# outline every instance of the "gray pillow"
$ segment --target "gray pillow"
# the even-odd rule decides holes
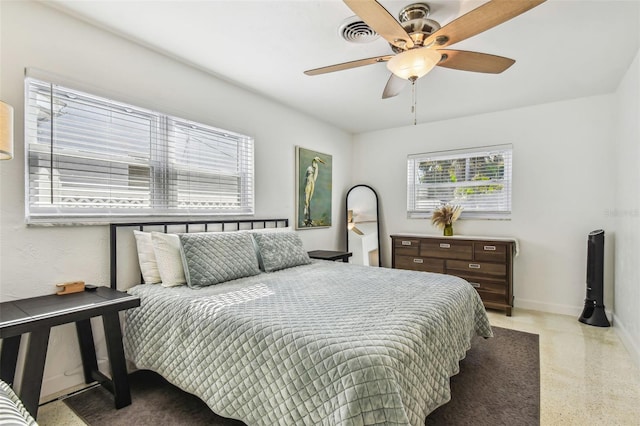
[[[255,240],[266,272],[270,272],[296,266],[310,264],[311,261],[298,234],[292,231],[288,232],[253,233],[253,237]]]
[[[181,242],[181,251],[185,272],[185,276],[188,286],[195,288],[217,284],[227,281],[259,274],[258,261],[251,236],[244,232],[207,232],[205,233],[193,233],[179,234]]]

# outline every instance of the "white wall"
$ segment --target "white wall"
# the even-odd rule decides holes
[[[615,247],[615,325],[618,329],[623,341],[636,361],[636,365],[640,365],[640,273],[638,268],[640,263],[640,78],[639,52],[615,93],[616,105],[615,125],[616,130],[614,134],[616,163],[613,172],[615,179],[615,208],[612,213],[615,219],[616,236]]]
[[[386,265],[390,265],[390,234],[410,232],[438,234],[427,219],[406,219],[406,162],[408,154],[509,143],[513,144],[513,192],[512,219],[508,221],[460,220],[454,226],[454,234],[512,236],[520,241],[520,255],[516,258],[514,284],[515,306],[543,311],[576,315],[580,314],[585,296],[587,233],[600,227],[606,231],[607,251],[605,286],[605,304],[608,310],[613,309],[613,246],[612,219],[606,212],[613,204],[613,188],[612,117],[613,95],[580,99],[432,123],[355,135],[353,154],[353,183],[367,183],[377,190],[381,201],[383,259]]]
[[[513,218],[509,221],[459,221],[455,233],[513,236],[521,241],[521,255],[516,259],[514,292],[517,306],[578,316],[585,294],[586,234],[597,227],[607,230],[607,253],[605,300],[608,310],[615,309],[616,325],[622,325],[625,342],[637,355],[640,344],[640,294],[637,268],[639,248],[638,183],[639,156],[638,57],[615,95],[600,96],[427,124],[356,135],[352,146],[350,136],[328,125],[67,16],[36,2],[0,2],[0,97],[16,109],[15,160],[0,162],[0,301],[52,293],[57,282],[81,279],[106,286],[108,282],[108,238],[106,226],[86,227],[27,228],[24,224],[23,68],[33,67],[56,73],[132,103],[254,136],[256,140],[256,217],[294,216],[294,145],[300,145],[334,155],[333,228],[301,232],[307,249],[342,248],[344,195],[350,184],[365,183],[375,187],[380,197],[384,264],[390,265],[389,234],[400,232],[437,233],[426,220],[406,219],[406,156],[411,153],[508,143],[514,144],[514,179]],[[59,326],[52,331],[43,387],[44,395],[81,382],[80,359],[72,326]],[[616,249],[616,293],[613,289],[613,245]],[[99,342],[99,359],[106,356],[103,342]]]
[[[54,293],[56,283],[73,280],[81,280],[100,285],[108,285],[108,228],[103,226],[61,227],[49,228],[24,226],[23,77],[25,67],[35,67],[95,88],[98,94],[106,94],[141,106],[250,135],[255,136],[256,218],[281,217],[294,218],[295,176],[294,146],[299,145],[333,155],[333,228],[300,232],[307,249],[341,249],[345,229],[340,223],[344,206],[343,199],[350,181],[351,135],[269,100],[234,86],[114,35],[86,24],[39,3],[30,1],[14,2],[1,1],[0,6],[0,98],[15,107],[15,156],[13,160],[0,163],[0,301]],[[43,396],[81,382],[80,360],[73,326],[60,326],[52,330],[43,386]],[[106,357],[104,343],[100,342],[98,358]]]

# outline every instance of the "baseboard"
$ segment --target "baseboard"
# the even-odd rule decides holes
[[[42,384],[40,402],[41,403],[47,402],[57,398],[61,395],[66,394],[69,389],[74,389],[84,384],[84,377],[81,366],[77,369],[73,370],[73,375],[66,371],[66,374],[61,374],[43,379]],[[109,365],[108,360],[99,360],[98,364],[100,371],[109,371]]]
[[[614,328],[623,344],[629,353],[633,361],[638,368],[640,368],[640,348],[636,342],[634,341],[624,325],[624,322],[620,320],[620,318],[614,315],[615,326]]]
[[[523,309],[555,314],[573,316],[577,318],[581,315],[584,308],[583,305],[576,306],[572,305],[566,305],[549,303],[523,299],[514,299],[514,307]],[[605,311],[608,318],[613,325],[613,313],[605,308]]]
[[[555,304],[517,298],[514,301],[514,307],[524,309],[537,311],[549,313],[573,316],[579,317],[582,312],[583,306],[578,306]]]

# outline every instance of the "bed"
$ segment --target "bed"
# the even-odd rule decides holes
[[[139,284],[127,290],[141,299],[141,307],[126,312],[124,331],[125,356],[138,368],[153,370],[175,385],[199,397],[217,414],[253,425],[293,424],[366,425],[380,424],[423,425],[427,414],[451,399],[449,379],[459,371],[459,361],[464,358],[474,334],[490,338],[492,333],[482,302],[471,285],[457,277],[420,272],[361,266],[306,258],[298,234],[292,231],[272,232],[254,229],[254,222],[248,221],[250,230],[243,230],[240,223],[221,233],[179,231],[181,258],[189,285]],[[217,269],[243,270],[244,264],[254,262],[247,246],[241,247],[247,240],[246,234],[251,239],[258,269],[245,272],[221,271]],[[115,231],[112,224],[112,272],[115,268]],[[222,241],[240,240],[221,251],[217,245]],[[117,274],[113,272],[111,285],[117,287]],[[136,240],[144,227],[133,224],[138,230]],[[157,266],[166,260],[159,256]],[[288,222],[276,219],[275,225]]]

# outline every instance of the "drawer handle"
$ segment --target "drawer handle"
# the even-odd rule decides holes
[[[470,282],[469,282],[472,286],[472,287],[476,288],[480,288],[481,286],[481,284],[480,283]]]
[[[422,264],[424,261],[423,259],[419,258],[415,258],[414,257],[413,262],[416,263]]]
[[[469,263],[469,268],[472,269],[480,269],[480,264],[475,264],[471,263],[470,265]]]
[[[411,241],[407,241],[403,240],[402,242],[401,240],[401,244],[404,246],[411,246],[412,244],[412,242]]]
[[[486,251],[494,251],[496,250],[496,246],[486,246],[485,244],[484,249]]]
[[[448,249],[450,248],[450,244],[448,243],[440,243],[439,246],[441,248]]]

